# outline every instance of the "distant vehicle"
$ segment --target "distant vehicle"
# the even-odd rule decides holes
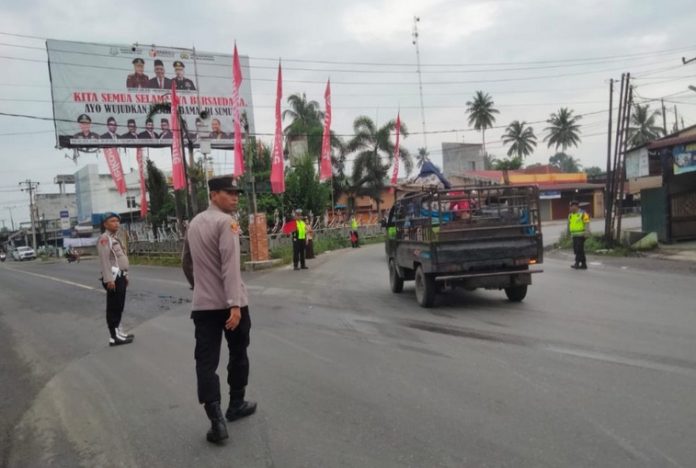
[[[532,274],[542,270],[530,270],[530,265],[543,263],[543,247],[539,209],[539,194],[537,186],[463,186],[447,188],[402,187],[395,192],[396,201],[387,218],[386,250],[391,291],[400,294],[405,280],[415,280],[416,300],[423,307],[433,307],[437,293],[447,286],[473,290],[479,288],[504,290],[510,302],[520,302],[525,298]]]
[[[4,262],[6,260],[6,256],[5,252],[0,252],[0,262]]]
[[[19,261],[36,259],[36,253],[31,247],[21,246],[17,247],[12,253],[14,261]]]

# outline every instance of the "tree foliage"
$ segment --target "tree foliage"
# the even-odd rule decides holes
[[[514,156],[522,161],[527,156],[532,154],[537,144],[537,138],[535,135],[532,127],[526,125],[526,122],[521,122],[516,120],[510,123],[502,137],[502,140],[505,145],[510,145],[507,154],[509,156]]]
[[[563,172],[570,173],[574,173],[581,172],[581,165],[578,160],[562,152],[559,152],[549,158],[549,163],[554,166],[558,168]]]
[[[643,105],[634,104],[628,131],[629,138],[628,143],[630,147],[638,146],[664,136],[664,128],[657,123],[657,119],[663,115],[659,110],[651,111],[648,104]]]
[[[494,108],[494,102],[490,95],[481,91],[476,91],[472,100],[466,103],[467,107],[466,111],[468,114],[468,122],[473,128],[482,132],[482,138],[484,155],[486,154],[485,137],[485,133],[486,129],[491,128],[495,122],[495,115],[500,112]]]
[[[564,154],[566,149],[572,146],[577,147],[580,142],[580,128],[579,121],[582,116],[574,116],[573,111],[563,107],[556,113],[551,114],[547,122],[550,125],[544,129],[548,133],[544,138],[550,148],[554,146],[556,150],[560,147]]]

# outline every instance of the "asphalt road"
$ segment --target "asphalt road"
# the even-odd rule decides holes
[[[416,305],[412,283],[399,295],[389,292],[382,246],[328,253],[311,262],[309,271],[278,270],[246,277],[251,291],[252,332],[250,397],[259,401],[259,413],[229,426],[231,438],[225,447],[212,447],[204,440],[208,422],[196,399],[193,353],[193,327],[189,317],[189,292],[178,269],[134,266],[124,324],[137,335],[133,345],[109,349],[104,321],[104,294],[100,291],[93,260],[77,264],[7,263],[0,265],[0,424],[3,467],[84,466],[188,467],[193,466],[276,467],[599,466],[692,466],[696,457],[696,314],[694,304],[695,274],[648,271],[631,259],[612,265],[593,263],[589,271],[572,271],[565,259],[548,259],[523,304],[511,304],[500,291],[450,292],[438,298],[438,307],[427,311]]]

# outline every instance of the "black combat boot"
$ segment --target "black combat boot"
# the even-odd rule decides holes
[[[257,407],[257,403],[252,401],[247,401],[243,399],[230,399],[230,405],[225,415],[228,421],[232,422],[238,419],[252,415],[256,411]]]
[[[204,406],[206,413],[211,422],[211,428],[207,433],[206,439],[210,442],[215,443],[219,443],[228,438],[228,434],[226,424],[221,409],[220,402],[214,402],[210,403],[206,403]]]

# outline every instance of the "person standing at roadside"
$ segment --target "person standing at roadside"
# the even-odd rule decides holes
[[[295,225],[295,229],[292,233],[293,257],[293,266],[294,270],[307,269],[305,262],[306,245],[307,225],[304,220],[304,217],[301,210],[297,209],[295,216],[296,221]]]
[[[209,179],[210,205],[207,210],[195,216],[188,227],[182,255],[182,266],[186,277],[193,289],[193,304],[191,316],[195,327],[195,354],[198,398],[211,422],[211,427],[206,437],[211,443],[220,443],[228,438],[226,419],[230,422],[253,414],[258,406],[255,402],[245,400],[245,390],[248,383],[249,365],[247,350],[249,345],[251,325],[246,287],[241,277],[240,252],[240,225],[232,215],[236,212],[241,190],[236,179],[229,176],[222,176]],[[230,403],[224,417],[221,408],[220,382],[216,372],[219,363],[223,333],[227,342],[229,353],[229,361],[227,367]]]
[[[107,293],[106,302],[106,320],[110,336],[109,345],[115,346],[132,343],[134,335],[124,333],[120,326],[126,298],[126,290],[129,283],[128,276],[129,262],[123,246],[117,235],[120,225],[120,215],[111,212],[105,214],[102,219],[102,234],[97,241],[97,250],[100,264],[102,284]]]
[[[586,259],[584,246],[586,239],[590,233],[590,217],[585,211],[580,209],[578,201],[574,200],[570,204],[570,213],[568,217],[568,233],[572,238],[575,262],[570,268],[577,269],[587,269]]]

